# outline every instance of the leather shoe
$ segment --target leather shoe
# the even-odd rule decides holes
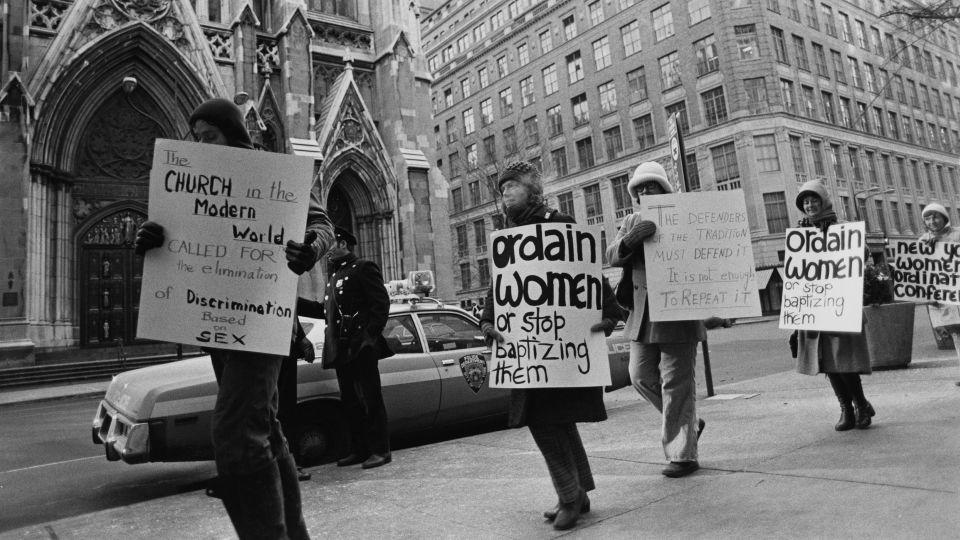
[[[590,501],[585,491],[581,490],[580,495],[580,514],[590,513]],[[551,522],[555,520],[559,512],[561,505],[559,501],[555,507],[543,513],[544,518]]]
[[[705,427],[705,422],[703,419],[699,419],[698,422],[698,426],[696,432],[696,436],[699,441],[699,439]]]
[[[301,467],[297,467],[298,481],[309,481],[312,477],[311,473],[307,472]]]
[[[871,425],[873,416],[875,416],[875,411],[869,402],[866,401],[862,404],[854,403],[855,428],[860,429],[867,429]]]
[[[337,461],[337,467],[343,467],[363,463],[367,458],[362,456],[358,454],[351,454]]]
[[[689,475],[699,469],[699,465],[697,461],[683,461],[679,462],[671,462],[662,472],[663,475],[671,478],[677,478]]]
[[[363,462],[362,469],[369,469],[379,467],[388,463],[392,462],[392,456],[389,454],[382,455],[380,454],[372,454],[367,460]]]
[[[582,503],[582,499],[578,497],[578,500],[568,504],[560,503],[558,506],[558,512],[554,521],[553,526],[555,530],[567,530],[573,528],[576,524],[581,513]]]

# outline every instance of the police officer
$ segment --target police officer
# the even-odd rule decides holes
[[[352,252],[358,240],[348,231],[337,226],[335,230],[335,244],[328,252],[328,279],[323,303],[298,300],[298,310],[301,315],[325,318],[326,324],[322,363],[324,368],[335,368],[341,392],[341,399],[351,431],[351,453],[337,462],[338,467],[362,463],[362,468],[367,469],[381,466],[391,461],[386,410],[383,400],[377,360],[394,355],[382,334],[388,318],[390,302],[380,268],[374,262],[359,258]]]

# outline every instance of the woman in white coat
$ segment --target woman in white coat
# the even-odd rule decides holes
[[[943,205],[936,203],[930,203],[921,211],[925,227],[927,231],[920,237],[919,241],[932,246],[939,242],[945,242],[960,243],[960,229],[950,225],[949,215]],[[932,325],[936,328],[941,328],[948,332],[953,340],[954,345],[960,359],[960,306],[936,303],[928,307],[928,309]],[[960,380],[955,384],[960,387]]]

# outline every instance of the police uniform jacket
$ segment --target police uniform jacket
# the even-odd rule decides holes
[[[607,416],[604,404],[602,387],[582,387],[576,388],[522,389],[511,389],[508,420],[510,427],[519,427],[526,425],[560,424],[574,422],[594,422],[606,420]],[[575,223],[574,219],[542,205],[527,210],[513,225],[518,226],[542,223]],[[613,291],[604,278],[603,317],[618,320],[622,318],[621,308],[615,302]],[[480,318],[481,322],[494,322],[493,288],[488,290],[483,312]]]
[[[342,367],[356,360],[363,349],[363,360],[376,360],[394,355],[382,334],[388,318],[390,302],[379,266],[374,262],[358,258],[352,253],[332,261],[328,268],[328,280],[323,303],[298,300],[298,310],[301,315],[324,318],[326,322],[325,337],[322,356],[322,367],[327,368]]]

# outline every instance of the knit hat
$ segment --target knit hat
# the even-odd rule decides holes
[[[816,195],[820,198],[822,206],[833,205],[825,186],[819,180],[812,180],[804,183],[801,187],[796,198],[795,203],[796,207],[802,212],[804,212],[803,205],[803,201],[804,197],[810,194]]]
[[[191,130],[197,121],[202,120],[214,126],[220,130],[228,141],[229,146],[240,148],[253,149],[253,145],[245,124],[242,112],[232,101],[221,98],[214,98],[204,102],[195,109],[189,120]]]
[[[666,172],[662,165],[656,162],[645,162],[636,167],[632,175],[627,187],[629,193],[633,198],[637,198],[637,192],[640,186],[644,183],[652,181],[656,181],[661,186],[665,193],[674,193],[673,187],[668,180]]]
[[[921,214],[925,218],[927,214],[931,212],[935,212],[939,213],[945,217],[947,224],[951,220],[947,211],[944,206],[938,203],[930,203],[924,207]]]
[[[502,192],[502,188],[504,183],[511,180],[517,181],[527,188],[530,199],[542,199],[543,189],[539,170],[532,164],[526,161],[517,161],[508,165],[499,177],[497,185],[500,192]]]

